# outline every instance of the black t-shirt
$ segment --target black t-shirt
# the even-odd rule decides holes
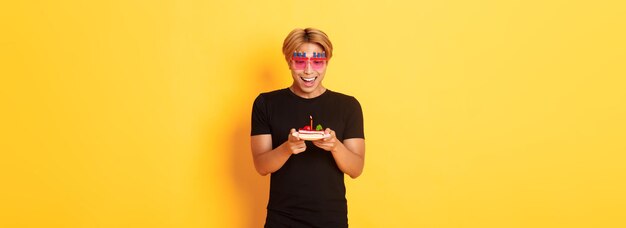
[[[344,176],[342,171],[338,168],[331,153],[322,149],[307,141],[305,151],[296,155],[292,155],[280,169],[271,174],[270,195],[268,206],[268,217],[273,213],[307,225],[323,227],[334,227],[347,225],[347,202],[345,196]],[[340,141],[351,138],[364,138],[363,117],[360,104],[354,97],[327,90],[318,97],[307,99],[297,96],[288,88],[260,94],[256,99],[253,105],[251,135],[271,134],[273,148],[278,147],[287,140],[291,128],[298,129],[311,124],[309,115],[313,117],[313,128],[320,124],[325,128],[330,128],[336,132],[336,136]]]

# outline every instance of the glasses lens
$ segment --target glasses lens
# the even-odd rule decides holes
[[[292,64],[295,70],[305,70],[308,64],[310,64],[313,69],[318,70],[324,68],[326,65],[326,60],[322,59],[312,59],[312,60],[301,58],[297,58],[299,59],[292,59]]]
[[[326,61],[322,60],[312,60],[311,62],[311,66],[312,68],[318,70],[316,69],[320,69],[324,67],[325,67],[325,65]]]
[[[306,60],[292,60],[294,68],[298,70],[304,70],[306,68],[307,62]]]

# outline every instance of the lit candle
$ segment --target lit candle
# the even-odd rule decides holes
[[[312,126],[313,124],[312,117],[310,114],[310,124],[311,130],[313,130]]]

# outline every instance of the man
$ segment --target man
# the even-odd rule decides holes
[[[255,168],[262,175],[271,174],[270,193],[265,227],[347,227],[347,202],[345,196],[344,173],[353,178],[358,177],[363,171],[365,149],[362,111],[359,102],[353,97],[329,90],[322,85],[333,48],[328,36],[322,31],[312,28],[293,30],[285,39],[283,45],[283,53],[290,69],[293,80],[291,87],[260,94],[255,100],[252,113],[251,146]],[[297,136],[296,129],[306,125],[314,128],[319,125],[328,136],[318,140],[306,141]]]

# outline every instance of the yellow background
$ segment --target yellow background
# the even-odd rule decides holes
[[[317,27],[328,33],[336,48],[324,82],[328,88],[358,97],[364,110],[367,152],[364,174],[355,180],[346,178],[350,225],[361,227],[626,227],[626,120],[626,31],[626,5],[620,1],[358,1],[4,1],[0,8],[0,152],[0,227],[262,227],[270,178],[255,174],[248,146],[251,103],[258,93],[287,87],[292,80],[280,52],[283,38],[295,27]]]

